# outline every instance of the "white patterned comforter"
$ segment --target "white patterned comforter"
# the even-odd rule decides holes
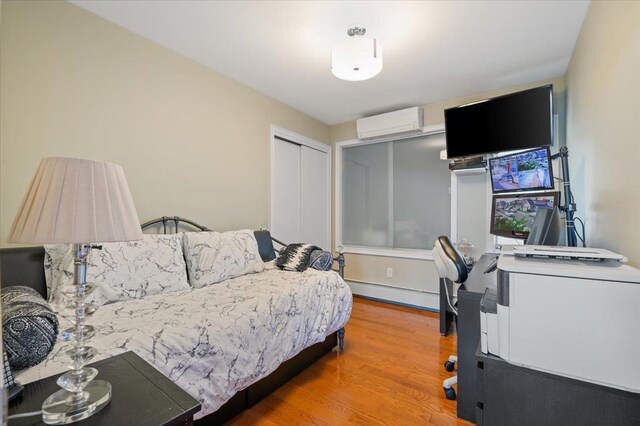
[[[100,307],[89,322],[96,327],[96,335],[90,343],[100,351],[96,360],[132,350],[202,403],[202,410],[195,416],[198,418],[215,411],[236,393],[273,372],[280,364],[344,326],[351,314],[352,296],[350,289],[336,272],[322,272],[310,269],[302,273],[271,269],[259,273],[246,275],[201,288],[151,296],[144,299],[119,302]],[[24,384],[65,371],[61,355],[66,346],[59,342],[47,359],[38,365],[18,373],[17,380]],[[61,318],[61,329],[68,327]]]

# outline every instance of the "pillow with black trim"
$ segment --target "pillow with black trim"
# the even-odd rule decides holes
[[[55,344],[58,331],[58,319],[49,305],[39,293],[31,288],[23,286],[9,286],[2,289],[0,293],[0,301],[2,313],[2,332],[4,348],[7,354],[8,362],[12,369],[19,370],[36,365],[45,359],[52,350]]]

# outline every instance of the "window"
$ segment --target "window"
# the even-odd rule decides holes
[[[341,226],[342,244],[348,247],[353,246],[388,249],[407,249],[430,250],[438,236],[450,234],[450,174],[447,161],[440,160],[440,151],[445,149],[444,133],[440,133],[421,137],[380,143],[347,145],[342,148],[341,207]]]

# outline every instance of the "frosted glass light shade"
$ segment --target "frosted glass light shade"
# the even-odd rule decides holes
[[[137,213],[122,168],[115,164],[104,162],[71,158],[45,158],[41,162],[19,209],[9,234],[8,241],[12,243],[83,243],[129,241],[142,239],[142,233]]]
[[[382,71],[383,65],[382,50],[375,38],[370,38],[358,36],[353,36],[338,43],[334,48],[332,52],[332,72],[334,76],[343,80],[352,81],[360,81],[372,78]]]

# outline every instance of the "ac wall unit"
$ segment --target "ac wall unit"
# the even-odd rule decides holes
[[[367,140],[380,139],[391,136],[417,134],[422,132],[423,122],[423,107],[413,107],[364,118],[357,120],[357,131],[358,139],[363,140]]]

